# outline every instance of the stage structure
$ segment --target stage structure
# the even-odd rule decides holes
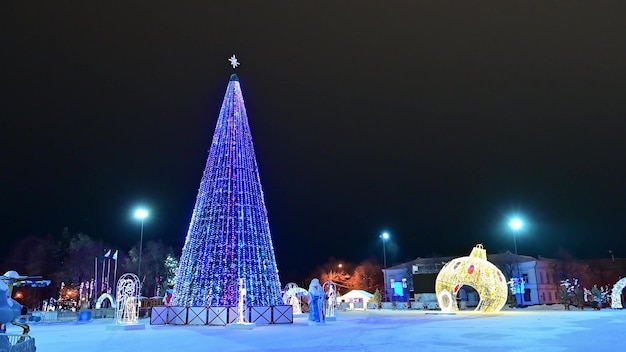
[[[503,274],[496,266],[487,260],[486,251],[481,244],[477,244],[472,250],[469,256],[457,258],[450,261],[442,268],[437,277],[435,287],[438,302],[442,312],[453,312],[458,311],[456,296],[461,288],[465,285],[473,287],[480,296],[480,300],[475,311],[478,311],[487,313],[500,311],[506,302],[508,293],[507,283]]]
[[[204,172],[200,184],[176,278],[172,300],[172,306],[191,307],[235,307],[238,302],[238,278],[245,278],[247,305],[268,307],[283,305],[278,272],[258,167],[239,78],[234,73],[230,78],[222,104]],[[235,67],[239,64],[233,54],[231,64]]]

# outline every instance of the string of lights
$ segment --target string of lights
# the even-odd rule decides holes
[[[236,306],[238,279],[244,277],[247,290],[247,304],[251,306],[270,306],[282,304],[280,284],[263,193],[244,101],[238,77],[233,74],[230,79],[220,112],[208,157],[181,257],[172,299],[173,305],[186,306]]]

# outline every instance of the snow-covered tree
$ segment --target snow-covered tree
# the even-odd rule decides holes
[[[376,304],[376,307],[379,308],[382,300],[382,295],[379,289],[377,288],[371,300],[372,303]]]
[[[591,290],[584,288],[585,295],[590,298],[593,307],[597,309],[601,309],[603,304],[608,302],[607,301],[610,297],[611,292],[608,286],[604,286],[598,287],[595,283]]]
[[[169,253],[166,258],[164,263],[165,271],[165,284],[166,288],[174,285],[177,271],[179,264],[178,260],[173,254]]]
[[[578,296],[577,292],[580,291],[580,286],[577,279],[574,277],[570,283],[570,279],[566,279],[561,281],[560,286],[559,298],[561,303],[565,305],[565,310],[570,310],[570,305],[578,303],[580,307],[580,301],[578,300]]]

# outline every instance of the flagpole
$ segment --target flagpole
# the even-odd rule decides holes
[[[109,260],[107,260],[108,264],[107,271],[107,290],[109,289],[110,285],[109,281],[110,279],[110,258],[106,258]]]
[[[92,299],[94,300],[94,303],[97,299],[97,291],[96,293],[98,283],[97,276],[98,269],[97,268],[97,257],[94,257],[94,264],[95,262],[94,271],[94,277],[95,285],[92,286],[93,295]]]
[[[117,270],[118,253],[117,249],[114,255],[115,264],[114,268],[114,278],[113,283],[115,286],[115,290],[117,290],[116,286]]]
[[[105,289],[104,276],[104,272],[105,266],[104,259],[106,258],[103,258],[102,273],[101,277],[102,287],[101,289],[103,293],[107,291]]]

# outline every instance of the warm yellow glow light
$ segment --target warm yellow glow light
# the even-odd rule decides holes
[[[445,312],[458,311],[456,297],[462,286],[467,285],[473,287],[481,298],[475,310],[487,313],[500,311],[506,302],[508,293],[507,283],[503,274],[496,266],[487,260],[486,252],[482,245],[478,244],[472,250],[470,256],[453,259],[444,266],[438,275],[436,281],[436,294],[440,308]]]

